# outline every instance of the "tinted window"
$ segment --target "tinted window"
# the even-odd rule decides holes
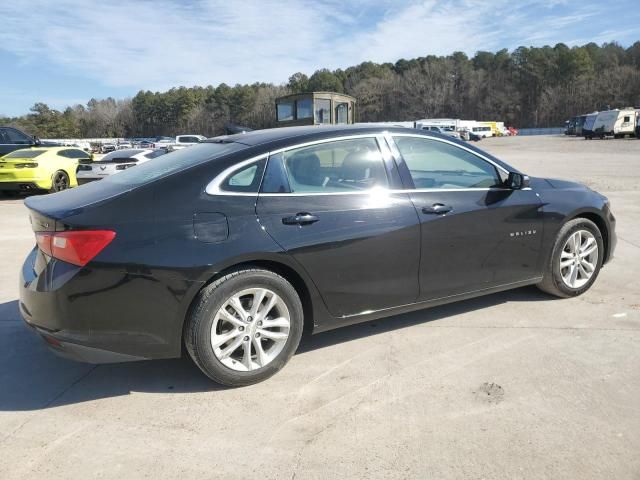
[[[6,141],[11,144],[33,144],[33,139],[25,134],[14,129],[10,128],[5,128],[5,133]]]
[[[117,175],[110,176],[103,180],[119,184],[134,185],[146,183],[171,174],[206,162],[247,148],[247,146],[237,143],[215,143],[201,143],[189,148],[183,149],[169,153],[160,157],[152,162],[147,162],[132,169],[128,169]]]
[[[152,159],[163,155],[167,153],[167,151],[163,149],[157,149],[159,150],[154,150],[144,155],[147,159],[148,158]]]
[[[410,172],[416,188],[438,188],[445,189],[468,188],[487,188],[501,184],[497,170],[493,165],[470,152],[454,145],[441,141],[412,137],[399,137],[394,137],[397,146]]]
[[[283,153],[281,159],[284,163],[291,192],[308,193],[349,192],[366,190],[376,187],[386,187],[388,183],[384,164],[377,143],[374,138],[359,138],[355,139],[323,143],[307,147],[290,150]]]
[[[21,150],[17,150],[10,153],[4,156],[4,158],[19,158],[24,159],[31,158],[35,158],[44,153],[45,153],[45,150],[39,150],[23,149]]]
[[[58,152],[58,155],[64,157],[73,159],[88,158],[89,156],[87,153],[81,150],[73,149],[66,149],[68,150],[63,150]]]
[[[315,123],[320,124],[326,124],[331,123],[331,101],[326,99],[315,99]]]
[[[301,99],[296,102],[296,118],[300,119],[313,118],[313,113],[312,100],[309,98],[305,99]]]
[[[258,191],[265,163],[265,159],[246,166],[242,167],[229,175],[220,185],[220,189],[225,191],[242,192],[257,193]]]
[[[200,139],[199,137],[191,136],[183,136],[178,139],[179,143],[197,143],[201,140]]]
[[[294,120],[294,113],[293,102],[285,102],[277,104],[277,121],[289,121]]]

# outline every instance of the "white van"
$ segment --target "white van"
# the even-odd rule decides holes
[[[603,138],[606,136],[613,136],[620,139],[626,135],[634,135],[637,113],[635,109],[624,109],[622,110],[617,109],[599,112],[597,117],[593,126],[593,136]]]
[[[471,128],[471,131],[475,134],[481,137],[486,138],[492,137],[494,136],[492,128],[489,126],[475,126]]]

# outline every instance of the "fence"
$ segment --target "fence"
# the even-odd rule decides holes
[[[564,134],[564,127],[554,127],[552,128],[524,128],[518,129],[518,135],[522,136],[541,135],[553,135]]]

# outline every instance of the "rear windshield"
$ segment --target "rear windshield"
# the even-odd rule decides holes
[[[8,154],[3,158],[11,158],[30,159],[35,158],[41,154],[45,153],[45,150],[32,150],[24,149],[22,150],[17,150]]]
[[[246,145],[237,143],[205,143],[195,145],[191,147],[172,152],[157,158],[152,162],[147,162],[134,168],[125,170],[117,175],[112,175],[102,181],[119,184],[132,185],[140,185],[188,168],[201,164],[213,159],[248,148]]]

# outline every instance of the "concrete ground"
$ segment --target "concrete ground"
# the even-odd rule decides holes
[[[0,479],[174,478],[283,479],[385,478],[418,479],[640,479],[640,140],[587,141],[559,136],[486,139],[479,145],[531,175],[577,179],[608,195],[618,222],[619,241],[614,261],[605,267],[592,290],[578,298],[558,301],[530,287],[342,329],[304,340],[299,352],[282,372],[264,383],[242,389],[222,389],[211,384],[188,359],[99,366],[75,363],[57,358],[20,322],[16,306],[18,269],[34,241],[21,199],[0,201],[0,446]]]

